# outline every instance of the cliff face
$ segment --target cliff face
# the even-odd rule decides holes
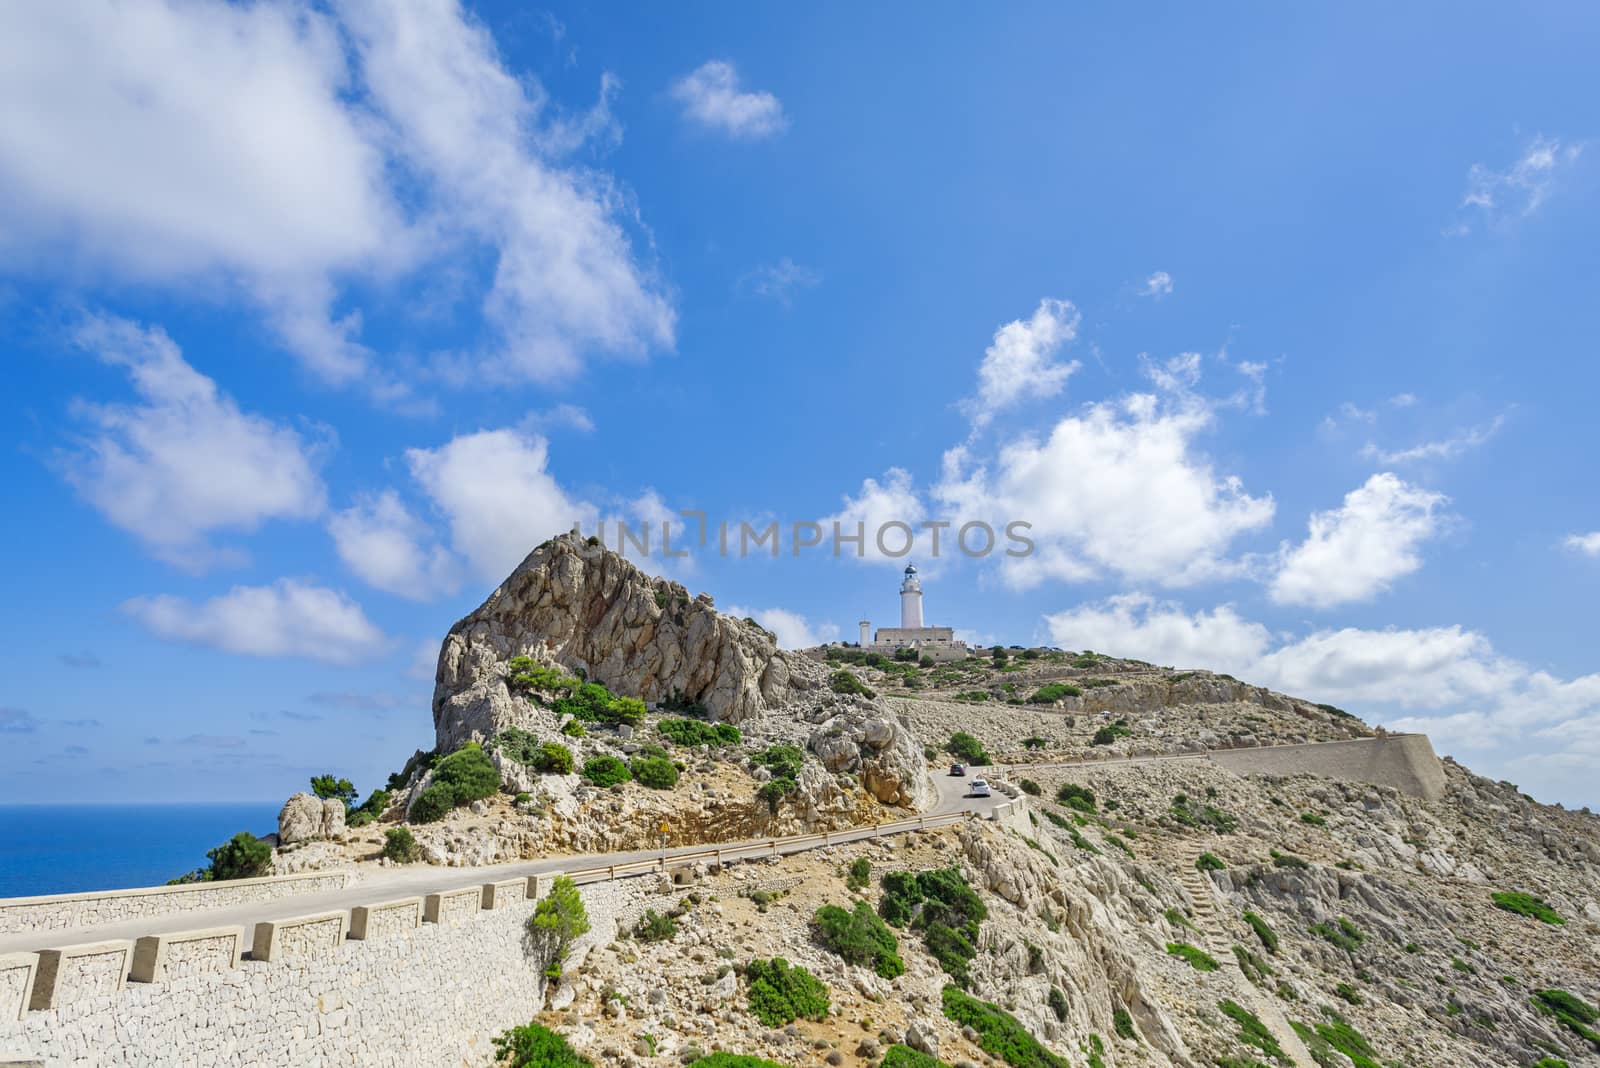
[[[718,613],[708,597],[692,598],[681,585],[647,575],[621,557],[569,533],[539,546],[477,609],[454,625],[443,643],[437,667],[433,711],[438,747],[448,749],[470,740],[482,740],[526,718],[526,704],[507,690],[504,681],[508,660],[523,654],[582,673],[618,694],[655,702],[676,694],[703,705],[714,719],[737,724],[822,687],[826,672],[815,662],[778,650],[772,636],[755,625]]]

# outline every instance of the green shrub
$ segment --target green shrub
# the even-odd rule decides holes
[[[1319,814],[1308,812],[1300,813],[1299,820],[1303,823],[1312,826],[1321,827],[1325,827],[1327,822],[1325,818]]]
[[[925,946],[945,972],[964,987],[970,980],[970,964],[977,954],[976,946],[964,933],[941,922],[928,923],[924,931]]]
[[[814,918],[818,937],[822,945],[849,963],[864,966],[871,966],[880,977],[891,979],[904,973],[906,967],[897,953],[898,939],[866,901],[858,901],[851,912],[830,904],[819,908]]]
[[[990,759],[981,742],[971,734],[964,732],[958,732],[952,735],[945,748],[948,753],[969,764],[976,766],[983,766],[990,764]]]
[[[1600,1035],[1593,1026],[1600,1018],[1600,1011],[1566,991],[1558,989],[1543,989],[1534,992],[1532,1006],[1542,1013],[1555,1019],[1575,1034],[1594,1045],[1600,1048]]]
[[[1497,892],[1492,894],[1493,903],[1500,909],[1527,917],[1533,918],[1550,925],[1564,925],[1565,921],[1557,912],[1541,899],[1530,894],[1519,892]]]
[[[660,914],[653,909],[648,909],[635,925],[633,932],[637,939],[644,942],[654,942],[668,940],[677,933],[679,926],[677,921],[673,916]]]
[[[1118,1007],[1113,1013],[1113,1022],[1115,1033],[1120,1037],[1131,1040],[1137,1037],[1130,1013],[1125,1007]]]
[[[847,871],[845,880],[847,888],[853,890],[861,890],[869,887],[872,867],[870,860],[865,857],[859,857],[852,861]]]
[[[240,831],[228,841],[209,850],[206,854],[210,862],[209,875],[210,880],[228,880],[264,876],[270,871],[273,849],[268,843],[249,832]]]
[[[587,732],[582,722],[576,719],[569,719],[561,726],[561,733],[565,736],[576,738],[582,738],[586,736]]]
[[[515,727],[507,727],[494,735],[487,744],[486,748],[491,751],[495,751],[516,762],[530,767],[536,765],[540,750],[540,740],[535,733]]]
[[[1209,852],[1203,852],[1196,861],[1196,868],[1203,872],[1226,870],[1226,865],[1222,860]]]
[[[402,826],[388,829],[385,833],[385,842],[381,855],[394,863],[411,863],[420,859],[421,849],[409,828]]]
[[[347,825],[353,828],[367,825],[382,817],[392,800],[390,791],[380,788],[373,790],[362,804],[349,811],[347,817]]]
[[[1309,863],[1296,855],[1281,853],[1275,849],[1270,851],[1270,855],[1274,867],[1292,870],[1304,870],[1310,867]]]
[[[1091,744],[1095,746],[1108,746],[1114,743],[1119,736],[1112,727],[1107,726],[1103,726],[1096,731],[1091,740]]]
[[[526,655],[511,658],[508,664],[507,686],[512,692],[533,698],[536,691],[547,692],[570,692],[580,686],[580,680],[565,674],[558,669],[542,666]]]
[[[1242,946],[1236,944],[1231,948],[1241,971],[1249,981],[1258,986],[1264,986],[1266,978],[1274,974],[1274,970],[1260,957]]]
[[[752,1014],[768,1027],[781,1027],[801,1018],[819,1021],[826,1017],[830,1004],[827,988],[802,966],[790,964],[781,957],[768,960],[754,959],[746,966],[745,975],[749,988],[749,1006]]]
[[[1254,1048],[1285,1065],[1294,1065],[1293,1061],[1258,1017],[1232,1000],[1223,1000],[1219,1005],[1220,1010],[1240,1027],[1239,1040],[1246,1045]]]
[[[1098,807],[1095,795],[1092,790],[1082,785],[1071,783],[1066,783],[1059,788],[1056,795],[1057,802],[1066,807],[1091,815],[1097,811]]]
[[[1030,778],[1021,778],[1018,783],[1019,788],[1028,795],[1037,797],[1042,795],[1042,789],[1038,783]]]
[[[1307,1045],[1315,1058],[1319,1051],[1333,1049],[1347,1057],[1355,1068],[1382,1068],[1371,1045],[1361,1033],[1331,1008],[1323,1008],[1327,1022],[1318,1024],[1312,1029],[1298,1022],[1292,1022],[1292,1027]]]
[[[1252,929],[1265,948],[1271,953],[1276,955],[1279,945],[1279,937],[1269,924],[1260,916],[1252,911],[1246,911],[1242,917]]]
[[[541,745],[535,766],[537,770],[544,773],[565,775],[572,773],[574,766],[574,758],[570,749],[560,743],[546,742]]]
[[[766,768],[770,774],[770,779],[759,788],[756,795],[758,800],[767,802],[771,811],[776,814],[781,801],[798,791],[798,780],[803,762],[802,750],[792,745],[780,744],[771,747],[755,755],[753,759],[758,766]]]
[[[982,1050],[1016,1068],[1070,1068],[1069,1062],[1046,1049],[1019,1021],[996,1005],[973,998],[954,985],[948,985],[943,989],[942,1002],[945,1015],[959,1026],[971,1026],[978,1036],[977,1043]]]
[[[1060,683],[1052,683],[1041,687],[1027,698],[1027,703],[1036,704],[1050,704],[1067,697],[1081,696],[1081,690],[1074,686]]]
[[[460,805],[494,796],[500,789],[500,773],[478,743],[470,742],[438,761],[434,768],[434,784],[445,784],[452,790],[453,804]]]
[[[676,786],[679,776],[678,770],[671,760],[661,756],[647,756],[633,761],[631,768],[634,777],[640,784],[653,789],[668,790]]]
[[[435,822],[441,819],[455,807],[454,791],[448,784],[432,783],[425,789],[410,806],[408,817],[411,822],[421,824]]]
[[[1021,743],[1024,748],[1031,750],[1040,750],[1048,747],[1050,743],[1049,739],[1035,735],[1024,738]]]
[[[716,1052],[693,1060],[689,1068],[784,1068],[774,1062],[753,1056],[723,1052]]]
[[[967,981],[969,964],[975,956],[981,922],[987,918],[987,911],[981,899],[966,882],[956,868],[916,872],[887,873],[882,880],[884,892],[879,908],[880,915],[890,924],[922,931],[927,948],[947,973],[962,983]]]
[[[543,952],[546,961],[545,974],[551,978],[559,977],[568,952],[573,942],[590,929],[586,909],[575,883],[568,876],[557,876],[546,897],[540,899],[527,922],[527,930],[531,940]]]
[[[1183,793],[1174,797],[1169,808],[1169,815],[1178,822],[1189,827],[1208,827],[1222,834],[1230,834],[1236,830],[1238,823],[1237,818],[1223,810],[1211,805],[1196,805]]]
[[[1216,972],[1220,967],[1219,963],[1206,952],[1188,943],[1167,943],[1166,950],[1168,954],[1183,960],[1196,970],[1202,972]]]
[[[592,1063],[572,1049],[561,1035],[540,1024],[534,1022],[527,1025],[510,1028],[493,1040],[497,1063],[508,1068],[592,1068]]]
[[[661,719],[657,725],[659,733],[675,744],[687,746],[722,746],[740,743],[742,737],[740,730],[730,724],[718,723],[709,723],[691,719]]]
[[[1051,986],[1047,994],[1047,1004],[1058,1021],[1064,1023],[1069,1013],[1069,1005],[1063,992],[1057,987]]]
[[[1335,995],[1353,1006],[1360,1006],[1364,1003],[1364,999],[1355,986],[1345,982],[1339,982],[1335,988]]]
[[[877,695],[851,672],[844,669],[836,670],[830,677],[829,682],[831,691],[838,694],[853,695],[859,695],[870,699]]]
[[[313,794],[322,799],[336,799],[344,802],[347,812],[358,797],[358,792],[350,780],[327,774],[310,777],[310,784]]]
[[[603,788],[630,781],[633,776],[627,764],[615,757],[602,755],[591,758],[583,765],[581,775],[591,784]]]
[[[902,1044],[891,1045],[885,1052],[879,1068],[949,1068],[944,1063],[936,1058]]]
[[[1365,941],[1365,935],[1352,923],[1344,917],[1340,917],[1333,923],[1321,923],[1310,926],[1311,933],[1350,953],[1355,953]]]

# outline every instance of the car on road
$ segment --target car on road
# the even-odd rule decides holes
[[[968,797],[991,797],[990,787],[986,780],[978,777],[971,782]]]
[[[959,777],[966,775],[966,767],[960,763],[955,763],[950,766],[949,773],[950,776]]]

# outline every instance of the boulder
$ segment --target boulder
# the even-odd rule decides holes
[[[340,837],[346,832],[344,802],[334,799],[323,800],[309,793],[300,792],[291,796],[281,810],[278,819],[278,841],[281,846]]]

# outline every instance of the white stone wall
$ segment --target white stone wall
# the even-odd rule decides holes
[[[352,882],[352,872],[334,871],[219,882],[10,899],[0,899],[0,934],[53,930],[153,917],[179,912],[277,900],[290,896],[343,888]]]
[[[532,1019],[544,1000],[543,960],[527,955],[523,928],[536,903],[517,899],[458,919],[454,926],[431,925],[387,931],[384,937],[330,943],[321,923],[296,929],[305,935],[293,956],[272,962],[243,961],[238,968],[227,967],[228,955],[198,945],[162,983],[130,983],[118,992],[81,993],[49,1011],[27,1012],[21,1022],[0,1018],[0,1059],[38,1059],[51,1068],[206,1066],[281,1068],[388,1065],[418,1068],[492,1065],[492,1035]],[[651,895],[654,879],[633,879],[581,888],[593,928],[574,948],[569,964],[575,968],[593,947],[613,940],[619,923],[632,923]]]

